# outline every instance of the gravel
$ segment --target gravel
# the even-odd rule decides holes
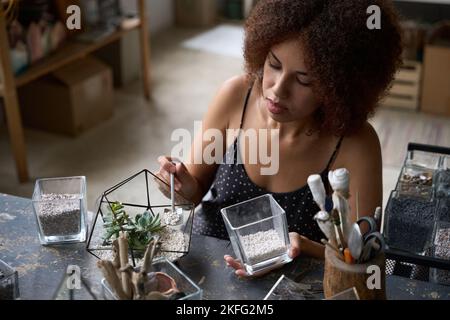
[[[185,252],[187,249],[184,233],[181,231],[174,228],[166,227],[161,230],[159,234],[161,238],[160,237],[161,245],[161,251],[170,251]]]
[[[77,234],[80,232],[81,224],[81,212],[79,196],[74,194],[45,194],[40,197],[43,201],[38,203],[38,215],[44,236],[64,236]],[[60,201],[62,200],[69,200],[67,201]]]
[[[450,227],[444,227],[446,228],[439,229],[436,234],[435,241],[434,239],[435,249],[434,256],[437,258],[448,260],[450,261]],[[434,281],[443,284],[450,285],[450,270],[432,269],[431,273]]]
[[[437,183],[436,192],[436,196],[439,197],[450,197],[450,169],[446,169],[448,170],[441,171],[437,173],[436,178],[436,185]]]
[[[166,225],[170,225],[171,226],[179,224],[181,221],[182,215],[178,214],[178,212],[167,209],[165,210],[164,211],[164,221]]]
[[[14,295],[14,286],[12,282],[11,284],[11,279],[5,279],[6,275],[1,271],[0,272],[0,300],[12,300],[15,298]]]
[[[0,300],[14,300],[14,286],[11,284],[8,284],[4,285],[0,285]]]
[[[433,170],[426,168],[418,166],[413,165],[405,167],[399,182],[399,191],[404,194],[415,195],[422,195],[426,196],[431,194],[431,189],[433,182]]]
[[[266,231],[261,231],[256,233],[243,236],[241,240],[244,251],[250,264],[255,264],[277,256],[286,253],[287,249],[285,244],[283,240],[279,237],[277,232],[273,229]]]
[[[449,222],[450,224],[450,196],[449,198],[440,200],[438,210],[438,218],[440,221]]]
[[[172,227],[166,226],[159,233],[161,243],[161,247],[157,254],[156,253],[156,258],[163,256],[172,262],[177,260],[183,256],[187,253],[189,240],[181,230]],[[101,259],[109,260],[113,260],[113,252],[110,248],[110,246],[98,246],[93,249],[93,253]],[[144,251],[139,251],[135,250],[135,262],[138,267],[143,262],[142,259]],[[106,250],[101,250],[103,248]]]
[[[424,252],[431,244],[434,225],[434,220],[435,202],[432,202],[411,197],[403,197],[399,198],[391,198],[388,210],[387,240],[390,247],[404,250],[420,254]]]

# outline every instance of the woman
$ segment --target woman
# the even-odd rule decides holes
[[[220,212],[221,208],[270,192],[286,211],[292,247],[290,253],[291,258],[301,254],[317,257],[324,257],[324,248],[319,239],[324,237],[313,218],[318,209],[306,183],[308,176],[320,172],[326,185],[328,170],[345,167],[350,171],[350,202],[352,218],[356,220],[356,194],[358,194],[360,215],[372,215],[376,207],[382,205],[382,166],[380,144],[376,133],[367,120],[374,110],[378,101],[389,85],[400,62],[401,42],[396,14],[390,1],[376,0],[260,0],[246,22],[244,51],[246,74],[235,77],[225,82],[212,102],[203,120],[203,131],[212,128],[219,129],[225,137],[225,129],[279,129],[279,171],[273,175],[261,175],[262,163],[204,164],[193,164],[193,154],[204,150],[207,144],[199,135],[193,145],[200,148],[191,150],[191,164],[173,164],[168,157],[159,157],[160,169],[157,175],[169,182],[169,173],[175,173],[175,189],[197,204],[201,204],[194,222],[194,232],[224,238],[228,237]],[[249,146],[236,139],[231,146],[224,146],[225,157],[237,158],[250,152]],[[381,29],[369,30],[367,8],[376,4],[381,10]],[[240,263],[229,256],[225,256],[226,263],[236,269],[236,274],[242,276],[246,274]]]

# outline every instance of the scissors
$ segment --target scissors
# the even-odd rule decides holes
[[[385,242],[384,238],[381,234],[377,229],[377,224],[374,218],[365,216],[357,220],[356,224],[360,227],[363,239],[363,247],[359,258],[357,263],[366,262],[377,256],[380,252],[384,251],[385,247]],[[368,230],[364,233],[362,233],[361,224],[365,222],[368,224]]]

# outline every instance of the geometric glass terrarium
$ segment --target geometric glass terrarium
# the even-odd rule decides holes
[[[140,231],[138,241],[130,242],[130,258],[134,266],[139,265],[145,251],[145,245],[152,236],[158,236],[162,245],[157,256],[163,256],[172,262],[189,253],[195,205],[175,192],[174,213],[171,209],[170,185],[149,171],[144,169],[103,192],[97,203],[98,208],[91,228],[87,244],[87,251],[100,259],[112,259],[113,255],[112,242],[116,235],[110,235],[116,230],[118,235],[119,228],[112,226],[111,221],[113,217],[123,218],[124,213],[130,223],[126,226],[120,227],[120,231],[127,231],[131,238],[135,229]],[[142,231],[149,228],[153,231],[147,233]],[[121,210],[116,210],[119,205]],[[155,225],[160,226],[154,229]],[[141,239],[144,234],[144,240]]]

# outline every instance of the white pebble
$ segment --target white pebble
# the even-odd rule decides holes
[[[246,254],[250,264],[255,264],[263,261],[269,259],[273,258],[286,252],[287,248],[284,241],[279,237],[277,232],[273,229],[266,231],[261,231],[256,233],[243,236],[241,239],[245,254]]]

